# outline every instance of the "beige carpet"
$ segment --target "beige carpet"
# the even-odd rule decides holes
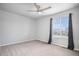
[[[0,55],[3,56],[79,56],[79,52],[74,51],[66,49],[67,48],[64,48],[54,45],[47,44],[47,43],[36,40],[33,41],[20,43],[18,44],[11,45],[0,47],[1,48]]]

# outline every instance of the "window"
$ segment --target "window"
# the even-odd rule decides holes
[[[68,47],[68,29],[69,25],[68,27],[69,23],[69,16],[63,15],[61,16],[57,16],[53,17],[52,26],[52,43],[60,46],[67,47]]]
[[[66,16],[57,16],[59,17],[54,17],[53,20],[53,36],[63,36],[68,37],[68,18],[70,17]]]

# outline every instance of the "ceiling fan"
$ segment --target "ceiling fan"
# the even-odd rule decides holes
[[[34,5],[36,9],[37,10],[28,10],[26,11],[33,12],[42,12],[47,10],[53,7],[49,6],[45,8],[41,9],[41,6],[36,3],[34,3]]]

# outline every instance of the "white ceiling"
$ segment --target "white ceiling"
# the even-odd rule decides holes
[[[18,14],[26,16],[33,18],[37,18],[43,16],[52,14],[60,12],[74,7],[78,5],[79,4],[73,3],[36,3],[41,6],[41,9],[47,7],[47,6],[51,6],[52,8],[47,10],[43,12],[41,13],[43,14],[40,14],[36,12],[29,12],[26,10],[35,10],[36,9],[33,3],[0,3],[0,10],[8,11],[9,12]]]

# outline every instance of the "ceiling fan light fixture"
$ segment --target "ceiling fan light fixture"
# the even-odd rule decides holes
[[[38,12],[38,14],[43,14],[40,12]]]
[[[51,8],[51,6],[50,6],[43,8],[42,9],[41,5],[39,5],[36,3],[34,3],[34,5],[36,9],[37,10],[29,10],[27,11],[34,12],[40,15],[40,14],[44,14],[41,12],[43,12]]]

